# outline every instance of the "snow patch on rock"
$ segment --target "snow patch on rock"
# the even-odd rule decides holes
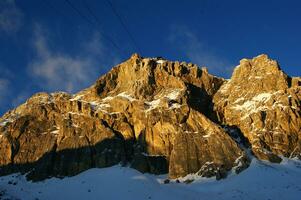
[[[146,102],[144,103],[150,107],[145,111],[148,112],[158,107],[159,107],[161,100],[162,99],[158,99],[148,102]]]
[[[181,90],[177,89],[178,90],[174,90],[169,93],[164,97],[166,97],[171,100],[175,100],[179,97]]]
[[[81,98],[85,95],[75,95],[71,96],[74,97],[70,99],[70,101],[81,100]]]
[[[98,111],[98,110],[102,111],[106,108],[110,108],[111,107],[110,104],[104,103],[93,101],[94,102],[89,102],[91,106],[94,111]]]
[[[262,102],[266,102],[270,99],[273,94],[269,93],[262,93],[252,98],[253,101]]]
[[[131,102],[135,101],[136,99],[134,98],[129,94],[125,92],[121,92],[123,93],[120,93],[115,96],[108,96],[102,99],[102,101],[106,102],[109,101],[113,100],[114,98],[119,97],[129,100]]]
[[[252,99],[244,102],[243,104],[239,105],[232,106],[233,109],[241,111],[247,111],[243,114],[245,114],[245,116],[249,115],[255,112],[264,111],[268,109],[268,107],[264,105],[271,97],[273,95],[270,93],[262,93],[258,95],[253,97]],[[234,102],[237,103],[243,101],[244,98],[242,97],[240,98],[239,98]]]
[[[121,92],[123,93],[119,93],[117,96],[117,97],[121,97],[126,99],[130,101],[131,102],[137,100],[130,95],[125,92]]]
[[[156,63],[158,64],[162,64],[166,62],[165,60],[159,59],[161,60],[157,60]]]
[[[158,95],[157,96],[153,101],[147,101],[144,103],[150,107],[145,111],[148,112],[156,108],[161,107],[161,102],[165,101],[164,100],[164,98],[166,98],[170,101],[173,100],[177,100],[180,96],[182,90],[180,89],[169,89],[163,92]],[[182,105],[178,103],[175,102],[170,105],[169,109],[173,109],[180,108]]]
[[[4,119],[0,122],[0,126],[4,126],[8,124],[9,123],[11,123],[15,121],[15,118],[7,118],[5,119]]]

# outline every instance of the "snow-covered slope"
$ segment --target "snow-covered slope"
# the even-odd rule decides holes
[[[16,174],[0,178],[0,189],[4,195],[0,199],[6,198],[27,200],[34,199],[44,200],[51,199],[61,200],[70,199],[74,200],[79,199],[171,199],[173,200],[182,199],[190,200],[195,199],[208,199],[212,200],[219,199],[257,199],[274,200],[279,199],[295,200],[300,199],[301,191],[300,176],[301,178],[301,161],[287,160],[280,164],[271,164],[253,159],[250,167],[239,175],[231,175],[226,179],[218,181],[211,179],[200,179],[189,184],[172,182],[168,184],[163,183],[165,176],[158,176],[147,174],[142,174],[137,171],[130,168],[115,166],[110,168],[96,169],[91,169],[76,176],[62,179],[52,178],[42,182],[34,183],[26,181],[24,176]]]

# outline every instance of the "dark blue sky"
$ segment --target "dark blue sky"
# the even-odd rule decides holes
[[[228,78],[231,74],[233,67],[238,64],[240,59],[253,57],[259,54],[266,53],[272,58],[278,60],[283,70],[292,76],[301,76],[301,1],[255,1],[239,0],[235,1],[193,0],[167,0],[163,1],[151,0],[53,0],[0,0],[0,114],[19,104],[36,92],[41,91],[53,92],[59,90],[75,92],[90,85],[102,74],[106,72],[115,64],[128,58],[132,53],[137,52],[145,57],[152,57],[161,56],[168,59],[192,62],[208,67],[210,73]]]

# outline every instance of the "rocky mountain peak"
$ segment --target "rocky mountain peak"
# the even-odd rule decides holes
[[[196,64],[175,61],[175,62],[166,60],[161,57],[153,58],[143,58],[137,54],[133,54],[130,59],[116,66],[108,73],[98,79],[94,85],[78,94],[83,99],[96,101],[107,96],[114,96],[125,93],[135,99],[145,100],[149,101],[154,100],[156,96],[161,96],[173,90],[181,90],[183,94],[191,95],[191,93],[200,92],[204,96],[206,96],[207,102],[221,85],[224,81],[224,79],[213,76],[209,74],[206,68],[200,69]]]
[[[214,97],[215,108],[219,116],[219,120],[228,125],[234,126],[239,128],[252,144],[253,151],[260,158],[279,162],[281,159],[275,155],[295,156],[296,151],[299,152],[299,143],[297,141],[300,134],[300,88],[297,83],[298,78],[291,78],[281,70],[277,62],[271,59],[266,55],[260,55],[252,59],[242,59],[239,65],[235,68],[231,79],[220,88]],[[292,80],[296,81],[293,85]]]
[[[275,71],[279,71],[280,69],[279,65],[278,65],[277,61],[271,59],[265,54],[261,54],[251,59],[247,59],[245,58],[240,60],[240,65],[238,66],[242,66],[244,67],[249,69],[247,70],[259,70],[263,72],[266,71],[270,71],[268,72]]]
[[[280,69],[276,61],[270,60],[265,54],[251,59],[242,59],[229,81],[209,74],[206,68],[199,68],[196,64],[166,60],[161,57],[146,58],[134,53],[129,59],[119,64],[102,76],[90,87],[75,94],[60,92],[48,94],[39,92],[17,108],[10,111],[0,118],[0,175],[17,171],[28,172],[28,178],[38,180],[53,176],[73,175],[92,167],[106,167],[118,164],[127,165],[140,171],[158,174],[167,172],[170,178],[182,177],[192,173],[207,177],[214,176],[218,179],[226,177],[231,168],[238,173],[248,166],[249,159],[245,150],[250,147],[256,157],[280,163],[280,156],[299,156],[301,151],[300,145],[301,115],[300,107],[301,91],[298,78],[290,78]]]
[[[133,53],[130,58],[130,59],[134,60],[141,59],[141,56],[137,53]]]
[[[250,88],[241,88],[245,91],[254,90],[263,91],[261,90],[268,91],[276,91],[282,89],[287,89],[289,86],[290,79],[281,69],[277,61],[270,59],[267,55],[263,54],[258,56],[251,59],[242,59],[239,64],[234,70],[231,80],[232,85],[245,85]]]

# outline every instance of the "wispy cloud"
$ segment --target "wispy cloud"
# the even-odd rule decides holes
[[[88,41],[82,41],[81,50],[75,55],[71,55],[65,52],[60,52],[56,49],[55,51],[48,46],[49,41],[47,39],[47,32],[39,26],[35,26],[35,31],[34,48],[36,52],[36,56],[33,61],[29,64],[28,68],[31,75],[36,81],[37,84],[44,90],[50,91],[61,90],[71,92],[75,92],[86,87],[93,82],[101,74],[101,65],[104,63],[103,60],[114,59],[109,53],[106,53],[99,34],[97,32],[91,37],[86,38],[93,38]]]
[[[0,3],[0,32],[3,31],[7,33],[15,32],[19,30],[22,24],[23,20],[23,14],[19,8],[17,8],[17,7],[14,0],[1,0]]]
[[[0,72],[1,70],[0,77],[0,114],[2,110],[2,109],[9,104],[11,95],[12,95],[12,85],[13,75],[1,62],[0,65]]]
[[[9,80],[4,78],[0,78],[0,105],[1,105],[6,102],[6,99],[5,99],[7,96],[9,92],[9,88],[10,82]]]
[[[197,34],[185,26],[181,26],[177,25],[171,27],[171,31],[168,39],[172,46],[176,47],[180,51],[184,53],[187,58],[191,60],[191,62],[198,64],[200,66],[206,66],[211,74],[215,74],[221,76],[229,76],[231,73],[234,65],[222,57],[215,54],[212,48],[208,47],[201,39],[197,37]]]

